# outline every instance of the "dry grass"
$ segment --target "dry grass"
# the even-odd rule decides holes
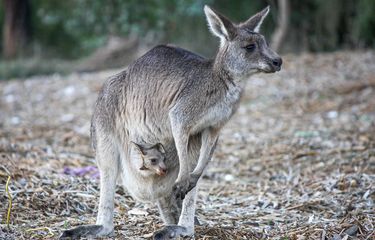
[[[284,71],[274,75],[260,75],[249,80],[242,104],[238,112],[222,132],[218,148],[200,187],[197,214],[202,224],[196,228],[196,239],[375,239],[375,90],[375,52],[359,53],[340,53],[321,55],[286,56]],[[88,133],[90,115],[97,92],[105,78],[115,72],[101,72],[88,74],[73,74],[65,77],[59,76],[41,77],[24,81],[15,81],[0,83],[0,235],[0,239],[56,239],[62,230],[82,224],[95,223],[98,196],[98,181],[89,174],[79,177],[64,174],[64,167],[75,168],[94,165],[93,153],[90,148]],[[151,233],[162,226],[154,206],[136,203],[120,186],[116,192],[115,219],[116,239],[138,239],[149,238]],[[13,201],[9,230],[6,225],[8,202],[5,186],[8,176],[12,176],[9,186]]]

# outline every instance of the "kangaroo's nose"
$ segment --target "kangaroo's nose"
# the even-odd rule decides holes
[[[272,64],[276,67],[280,68],[282,64],[282,59],[280,58],[276,58],[272,60]]]
[[[165,176],[167,173],[167,169],[163,168],[159,168],[157,171],[157,174],[160,176]]]

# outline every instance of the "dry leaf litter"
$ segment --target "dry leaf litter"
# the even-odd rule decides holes
[[[240,108],[222,132],[216,152],[200,185],[197,212],[201,225],[196,227],[195,239],[288,239],[293,240],[316,239],[375,239],[375,51],[362,52],[343,52],[315,55],[309,54],[285,56],[283,71],[271,75],[259,74],[248,80]],[[107,77],[120,70],[89,73],[75,73],[67,76],[55,75],[0,82],[0,239],[57,239],[62,230],[83,224],[94,224],[99,194],[98,179],[92,171],[95,162],[89,139],[89,124],[94,102],[101,86]],[[115,239],[149,239],[152,232],[163,226],[155,206],[137,203],[119,186],[116,193],[115,210]],[[9,192],[13,199],[9,228],[5,225],[9,201],[4,184],[10,175]]]

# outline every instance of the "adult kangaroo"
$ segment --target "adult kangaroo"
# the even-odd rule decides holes
[[[194,234],[195,201],[197,190],[196,184],[210,159],[215,148],[220,130],[231,117],[237,109],[243,89],[244,80],[248,79],[251,75],[259,72],[272,73],[281,69],[282,59],[269,48],[264,37],[258,31],[269,10],[269,6],[242,23],[236,24],[205,5],[204,10],[210,29],[214,35],[220,38],[220,47],[214,59],[207,59],[181,48],[165,45],[155,47],[130,65],[122,72],[107,81],[99,95],[92,119],[92,138],[100,174],[100,194],[99,209],[96,225],[87,225],[63,232],[62,237],[95,236],[104,236],[112,234],[114,229],[113,222],[114,197],[116,181],[120,177],[125,187],[134,198],[140,201],[156,203],[166,226],[154,234],[154,239],[173,239],[179,236],[190,236]],[[165,147],[166,163],[168,170],[166,176],[152,175],[147,177],[140,175],[138,170],[133,166],[130,151],[130,141],[152,145],[160,143]]]

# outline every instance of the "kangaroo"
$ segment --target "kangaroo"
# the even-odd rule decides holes
[[[269,10],[269,6],[242,23],[237,24],[206,5],[204,10],[211,33],[220,38],[220,47],[214,59],[207,59],[186,50],[168,45],[157,46],[131,64],[122,72],[110,78],[104,85],[97,100],[92,119],[92,134],[93,144],[96,149],[96,158],[100,174],[100,198],[96,225],[81,226],[64,232],[63,236],[73,237],[82,236],[107,236],[113,233],[113,214],[116,179],[120,177],[128,192],[139,201],[156,203],[166,226],[154,234],[154,239],[174,239],[180,236],[193,236],[194,230],[195,202],[198,182],[214,151],[220,131],[237,109],[244,86],[244,82],[252,75],[260,72],[273,73],[281,69],[282,59],[270,49],[264,37],[258,31]],[[158,176],[140,177],[140,172],[131,167],[129,139],[139,142],[160,143],[165,147],[165,162],[169,172],[163,177]]]
[[[148,146],[142,145],[132,142],[131,142],[133,145],[135,150],[138,157],[141,161],[140,163],[134,163],[139,165],[138,167],[140,171],[143,176],[147,177],[152,174],[156,174],[160,176],[165,176],[167,172],[167,168],[165,164],[165,155],[164,157],[165,152],[164,148],[162,144],[158,143],[152,146]],[[131,156],[133,160],[133,158],[135,157]]]

